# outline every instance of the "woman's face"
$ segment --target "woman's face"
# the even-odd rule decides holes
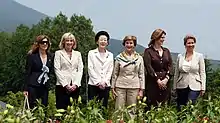
[[[71,37],[67,37],[69,38],[65,38],[64,47],[64,48],[69,50],[72,49],[75,44],[75,42],[73,38]]]
[[[47,50],[49,46],[49,42],[47,38],[44,38],[43,40],[39,42],[39,49],[42,50],[46,51]]]
[[[101,35],[98,40],[97,43],[99,48],[105,49],[108,44],[108,41],[106,36],[105,35]]]
[[[157,41],[156,39],[155,43],[156,43],[161,46],[162,46],[165,40],[165,36],[167,35],[163,34],[162,35]]]
[[[193,51],[195,47],[195,41],[192,39],[188,39],[186,42],[185,47],[187,51]]]
[[[128,52],[133,52],[135,47],[134,42],[133,40],[129,40],[125,41],[125,50]]]

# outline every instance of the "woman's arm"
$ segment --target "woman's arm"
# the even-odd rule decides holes
[[[92,52],[90,51],[89,50],[88,57],[88,71],[89,77],[95,85],[101,82],[98,80],[98,76],[95,71],[94,68],[95,67],[94,64],[92,56]]]
[[[179,77],[180,72],[179,71],[179,63],[180,59],[179,61],[180,57],[181,54],[179,54],[176,61],[175,70],[174,76],[173,87],[174,91],[176,89],[177,81],[177,80]]]
[[[115,88],[116,81],[118,77],[120,68],[119,65],[119,64],[118,60],[115,60],[115,62],[112,76],[112,83],[111,88]]]
[[[65,80],[65,79],[60,69],[61,69],[61,55],[59,51],[57,51],[55,52],[54,63],[54,71],[58,82],[59,81],[64,88],[67,84],[68,86],[68,82],[66,81]]]
[[[144,58],[140,57],[141,62],[139,68],[138,74],[140,85],[140,89],[144,90],[145,88],[145,75],[144,64],[143,59]]]
[[[28,89],[28,87],[27,87],[29,82],[29,78],[31,74],[32,70],[32,59],[31,55],[28,54],[26,61],[25,70],[26,68],[25,77],[24,90],[25,91],[29,90]]]
[[[205,63],[203,55],[201,55],[199,59],[199,72],[202,84],[202,86],[201,90],[204,90],[202,91],[206,90],[206,78],[205,67]]]
[[[78,58],[78,66],[76,76],[76,80],[75,81],[77,86],[80,87],[81,85],[81,81],[83,73],[83,66],[84,68],[81,54],[79,51]]]

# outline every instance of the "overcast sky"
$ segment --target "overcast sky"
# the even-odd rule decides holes
[[[138,43],[146,47],[149,41],[150,36],[153,30],[157,28],[162,28],[167,32],[167,36],[165,46],[169,48],[173,52],[184,52],[183,39],[186,34],[194,34],[197,38],[196,51],[200,52],[209,58],[220,60],[220,41],[218,37],[220,34],[220,0],[14,0],[22,4],[41,12],[53,17],[57,15],[61,11],[69,17],[75,13],[83,15],[92,20],[94,27],[94,31],[103,30],[107,30],[110,34],[112,38],[118,39],[122,39],[126,35],[130,34],[138,36]]]

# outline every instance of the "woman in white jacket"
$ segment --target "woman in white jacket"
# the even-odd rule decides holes
[[[55,52],[54,65],[55,72],[57,80],[56,85],[56,90],[55,88],[56,94],[56,105],[57,109],[67,109],[67,106],[70,105],[70,97],[72,97],[74,99],[78,99],[79,95],[80,88],[81,84],[81,80],[83,72],[83,64],[81,54],[80,52],[74,50],[76,47],[77,43],[74,35],[70,33],[65,33],[62,37],[59,46],[60,50],[59,50]]]
[[[205,91],[206,87],[206,80],[205,65],[204,58],[202,54],[195,51],[194,50],[196,42],[196,38],[192,35],[187,35],[184,39],[184,43],[186,50],[186,52],[178,55],[177,61],[175,69],[174,82],[174,90],[176,90],[177,94],[177,106],[178,110],[181,110],[181,106],[184,105],[186,105],[189,100],[191,100],[194,105],[195,102],[199,95],[203,95]]]
[[[98,47],[95,49],[89,51],[88,56],[88,72],[89,76],[88,89],[88,96],[89,100],[91,100],[95,98],[103,103],[103,106],[107,108],[108,98],[109,98],[110,84],[110,80],[112,75],[113,67],[113,54],[106,49],[106,47],[109,43],[109,38],[110,38],[108,33],[104,31],[101,31],[97,33],[95,37],[95,41]]]

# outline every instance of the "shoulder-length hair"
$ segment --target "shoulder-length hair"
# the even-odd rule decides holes
[[[33,44],[28,52],[28,54],[33,54],[38,52],[39,50],[39,42],[45,39],[46,38],[47,39],[49,43],[48,42],[48,47],[46,51],[46,52],[50,52],[49,51],[51,44],[49,37],[45,35],[40,35],[36,37],[34,44]]]
[[[156,40],[160,39],[163,34],[166,35],[166,32],[164,30],[160,29],[156,29],[156,31],[155,29],[151,36],[151,39],[148,45],[148,47],[152,46],[155,42]]]
[[[66,48],[65,47],[65,41],[68,37],[69,38],[73,39],[74,43],[73,48],[71,49],[76,49],[77,45],[77,43],[75,37],[72,33],[69,32],[64,34],[63,35],[59,44],[59,48],[62,49]]]

